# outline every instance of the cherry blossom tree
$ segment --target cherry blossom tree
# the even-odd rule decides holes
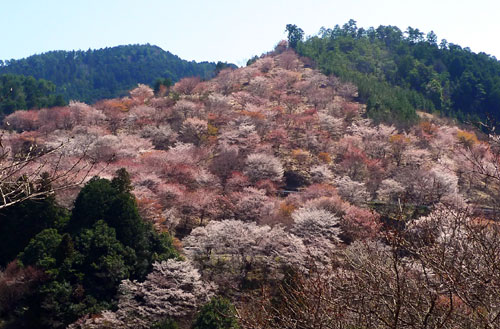
[[[288,50],[279,55],[276,59],[279,66],[287,70],[296,70],[299,68],[300,62],[297,56],[294,51]]]
[[[405,189],[403,185],[393,179],[389,178],[382,181],[379,188],[377,192],[377,196],[378,200],[385,202],[394,202],[398,200],[402,196],[405,191]]]
[[[368,158],[361,148],[350,145],[348,145],[345,151],[341,155],[341,159],[340,165],[351,179],[360,180],[366,176],[367,172],[367,166],[366,166]]]
[[[355,203],[353,204],[359,205],[363,204],[370,200],[370,196],[366,189],[365,184],[361,182],[355,181],[349,178],[349,176],[343,176],[336,179],[334,184],[337,186],[339,194],[344,198],[350,202]]]
[[[256,275],[258,280],[278,278],[282,276],[283,266],[293,266],[300,269],[306,264],[307,252],[301,239],[292,234],[288,233],[280,226],[270,227],[266,225],[260,226],[253,222],[245,222],[233,220],[225,220],[223,221],[212,221],[207,226],[195,228],[188,237],[183,240],[184,248],[188,257],[194,261],[206,276],[218,283],[221,288],[236,288],[244,282],[251,280],[250,273]]]
[[[4,122],[5,125],[19,132],[25,131],[29,131],[37,129],[39,125],[38,119],[38,115],[39,111],[37,110],[31,110],[27,111],[17,111],[5,117]]]
[[[180,136],[182,141],[187,143],[191,143],[198,146],[207,138],[207,121],[196,118],[187,118],[182,124],[180,132]]]
[[[303,238],[307,243],[317,238],[323,238],[337,244],[340,240],[339,235],[340,235],[339,218],[334,214],[323,209],[311,208],[301,208],[292,213],[292,218],[294,222],[291,232],[298,236]]]
[[[227,193],[240,191],[244,188],[249,186],[250,182],[248,177],[242,173],[237,171],[233,171],[227,180],[225,186],[225,190]]]
[[[259,68],[259,70],[263,73],[267,73],[273,68],[274,64],[274,60],[270,57],[266,57],[259,59],[256,63],[256,64]]]
[[[321,128],[325,131],[332,137],[338,137],[342,135],[344,131],[344,120],[341,118],[337,118],[325,113],[319,111],[318,116]]]
[[[253,151],[261,140],[260,136],[257,134],[256,130],[255,125],[251,123],[247,118],[242,120],[237,120],[230,122],[224,129],[223,128],[219,137],[219,143],[229,145],[235,145],[238,149],[240,154],[246,155]]]
[[[134,89],[130,91],[130,95],[133,100],[138,102],[139,103],[143,103],[154,96],[154,92],[153,91],[149,86],[142,84],[138,84],[138,86]]]
[[[171,259],[163,262],[153,264],[153,271],[149,274],[144,282],[123,280],[119,288],[118,308],[116,312],[106,311],[97,316],[82,319],[69,327],[74,329],[109,328],[149,328],[155,323],[167,318],[180,318],[194,313],[198,307],[207,302],[213,295],[214,285],[202,281],[200,275],[190,262]]]
[[[173,90],[178,93],[183,94],[191,94],[195,88],[200,82],[201,81],[199,77],[186,77],[188,78],[184,78],[179,81],[173,86]]]
[[[96,159],[98,161],[110,161],[114,160],[117,154],[119,145],[119,140],[117,136],[113,135],[107,135],[98,137],[96,141],[95,140],[89,150],[89,155]]]
[[[75,125],[71,117],[71,112],[69,107],[56,107],[58,108],[45,109],[41,109],[38,113],[38,121],[41,127],[40,129],[46,133],[48,133],[57,129],[63,129],[67,130],[70,129]]]
[[[238,156],[239,151],[237,146],[224,144],[218,144],[217,151],[210,165],[210,170],[223,180],[224,183],[227,180],[234,170],[236,170],[239,165]]]
[[[260,153],[253,153],[248,156],[245,162],[245,166],[244,173],[254,182],[264,179],[268,179],[275,182],[280,182],[283,177],[284,170],[278,158],[271,155]]]
[[[323,183],[330,183],[333,179],[333,174],[327,165],[316,165],[318,166],[313,166],[310,171],[311,178],[311,182],[320,184]]]
[[[341,232],[339,224],[339,217],[335,214],[324,209],[308,207],[302,207],[292,213],[293,224],[290,231],[302,239],[308,250],[309,255],[318,261],[327,264],[331,261],[330,257],[336,245],[341,241],[339,236]]]
[[[69,106],[71,119],[74,125],[97,125],[101,123],[106,118],[103,112],[96,109],[84,103],[75,101],[70,101]]]
[[[340,221],[340,226],[343,233],[342,238],[349,241],[373,239],[378,236],[383,224],[380,220],[380,215],[374,211],[352,205],[344,205],[343,210],[344,213]]]
[[[216,84],[215,88],[217,92],[218,92],[225,96],[241,88],[241,85],[238,77],[231,68],[221,70],[217,76],[214,80]]]
[[[124,329],[129,328],[125,322],[118,318],[117,314],[111,311],[104,311],[97,315],[87,315],[81,318],[68,326],[68,329],[113,329],[115,328],[120,329]]]
[[[248,89],[251,93],[260,97],[267,98],[269,98],[270,94],[270,86],[269,82],[267,78],[260,76],[258,76],[253,79],[250,82]]]
[[[252,187],[243,188],[243,192],[237,192],[232,194],[231,197],[234,201],[234,214],[236,219],[247,222],[252,221],[259,223],[265,222],[272,214],[275,208],[275,204],[274,200],[266,196],[266,192]]]
[[[145,138],[149,138],[156,149],[163,150],[167,149],[174,144],[177,140],[178,134],[172,130],[170,126],[166,124],[156,126],[147,126],[142,129],[140,133],[141,137]]]

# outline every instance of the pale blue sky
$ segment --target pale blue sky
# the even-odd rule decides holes
[[[298,25],[309,35],[316,34],[322,26],[331,28],[336,24],[342,25],[351,18],[358,22],[358,27],[385,25],[396,25],[404,31],[409,25],[427,33],[433,29],[438,37],[471,49],[475,52],[485,52],[500,58],[500,42],[498,36],[500,32],[500,1],[496,0],[416,0],[412,1],[396,0],[301,0],[254,0],[250,1],[226,0],[184,0],[180,1],[156,0],[0,0],[0,59],[20,58],[51,50],[93,49],[124,44],[148,43],[157,45],[187,60],[206,61],[227,61],[242,65],[249,58],[272,49],[278,41],[285,38],[285,24],[292,23]]]

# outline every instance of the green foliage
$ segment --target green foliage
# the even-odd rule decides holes
[[[256,55],[254,56],[247,61],[246,66],[249,66],[256,62],[259,58],[260,57]]]
[[[482,53],[476,54],[465,48],[442,41],[438,47],[436,34],[430,32],[425,39],[423,32],[410,27],[403,33],[399,28],[392,26],[382,26],[367,29],[357,28],[355,20],[351,20],[341,27],[337,25],[332,29],[321,29],[319,34],[297,44],[295,48],[300,55],[313,59],[325,74],[333,74],[358,86],[360,100],[367,103],[368,116],[377,120],[402,125],[410,125],[417,121],[416,110],[423,110],[466,119],[476,117],[484,118],[489,114],[500,119],[500,64],[495,58]]]
[[[116,239],[115,231],[103,221],[99,221],[90,229],[84,229],[74,239],[67,233],[61,236],[55,229],[44,230],[32,239],[24,251],[19,256],[20,261],[27,265],[34,265],[44,269],[48,277],[19,309],[23,319],[29,323],[34,319],[38,319],[49,328],[63,327],[86,313],[96,312],[110,307],[114,300],[118,286],[122,280],[130,278],[130,274],[134,269],[136,262],[135,252],[130,248],[125,246]]]
[[[31,76],[26,76],[10,74],[2,74],[0,77],[0,116],[8,115],[16,110],[60,106],[66,105],[66,103],[61,95],[56,95],[55,91],[56,89],[55,85],[51,82],[41,79],[36,79]],[[0,73],[2,69],[0,66]]]
[[[172,80],[169,78],[157,78],[154,83],[153,85],[154,93],[156,94],[160,92],[162,88],[166,88],[166,89],[170,88],[173,84]]]
[[[193,329],[235,329],[239,327],[236,317],[236,312],[234,307],[230,301],[221,297],[215,297],[210,302],[203,306],[199,312],[193,325]]]
[[[123,169],[117,171],[117,175],[111,182],[105,179],[93,178],[81,191],[76,200],[69,226],[70,231],[75,234],[86,228],[91,228],[97,221],[102,220],[115,230],[117,239],[125,246],[134,249],[137,258],[135,266],[130,276],[135,279],[143,279],[150,270],[152,262],[156,260],[164,260],[178,256],[172,245],[172,240],[170,236],[156,232],[151,224],[145,222],[140,218],[134,196],[132,195],[129,174]]]
[[[23,241],[33,236],[18,255],[19,261],[26,266],[35,266],[44,271],[44,279],[31,291],[15,305],[8,306],[15,310],[12,322],[15,328],[62,328],[85,314],[96,313],[115,306],[118,286],[123,279],[144,279],[151,269],[153,262],[179,257],[170,235],[156,232],[152,225],[143,221],[138,213],[128,173],[122,168],[112,181],[96,178],[91,179],[77,197],[71,218],[66,226],[66,220],[54,220],[61,211],[51,198],[47,199],[39,214],[35,214],[36,208],[26,209],[32,201],[20,203],[11,215],[35,216],[24,220],[42,220],[39,226],[24,237]],[[9,256],[21,246],[21,242],[9,252]],[[20,218],[12,217],[13,223],[20,222]],[[9,261],[13,256],[5,257],[5,261]],[[43,218],[46,214],[51,218]]]
[[[104,219],[106,223],[115,229],[118,240],[122,241],[127,245],[139,248],[138,244],[143,236],[146,225],[140,217],[137,208],[134,197],[131,193],[130,179],[126,170],[118,170],[117,175],[112,182],[105,179],[93,178],[80,192],[76,200],[69,225],[71,232],[78,232],[82,229],[91,227],[99,220]]]
[[[73,308],[75,308],[74,302],[72,302],[72,296],[73,290],[70,283],[65,281],[60,282],[54,280],[42,285],[34,296],[32,296],[33,299],[28,303],[31,307],[26,308],[21,322],[27,327],[58,328],[64,328],[64,323],[70,321],[74,314]]]
[[[153,329],[177,329],[179,328],[176,322],[170,319],[165,319],[155,324],[150,328]]]
[[[153,84],[157,78],[166,79],[175,82],[186,76],[199,76],[204,79],[214,76],[215,63],[204,62],[200,63],[186,61],[158,47],[148,45],[131,45],[84,51],[53,51],[23,59],[6,61],[4,66],[0,66],[0,74],[6,73],[19,74],[49,80],[56,85],[56,92],[63,95],[64,99],[68,101],[73,99],[90,103],[101,99],[122,96],[139,83],[148,84]]]
[[[34,238],[30,240],[24,251],[19,254],[19,260],[26,265],[34,265],[42,268],[51,271],[55,268],[57,264],[55,256],[56,256],[56,252],[62,240],[62,236],[58,233],[56,229],[50,228],[51,229],[46,229],[37,234]]]
[[[122,280],[129,278],[134,269],[136,262],[136,256],[134,250],[129,247],[124,246],[121,242],[117,240],[115,230],[107,225],[104,221],[100,220],[94,224],[91,229],[84,229],[76,238],[76,248],[79,254],[76,258],[74,266],[79,273],[83,273],[82,284],[87,293],[98,299],[107,299],[116,292],[116,288]]]
[[[304,31],[300,28],[293,24],[287,24],[286,27],[286,31],[288,34],[288,43],[290,48],[296,49],[298,42],[302,41],[302,40],[304,36]]]
[[[109,180],[94,177],[85,185],[76,198],[69,226],[70,231],[76,232],[83,228],[88,228],[92,227],[94,223],[101,219],[105,219],[107,213],[109,213],[114,197],[117,193]],[[100,205],[97,207],[94,205]]]
[[[219,72],[225,69],[229,69],[228,68],[232,69],[236,69],[238,67],[235,65],[230,63],[218,61],[216,65],[214,74],[217,75],[218,75]]]
[[[125,168],[122,168],[117,170],[114,178],[112,179],[111,184],[119,193],[130,193],[132,189],[131,181],[130,176],[128,173]]]
[[[69,219],[69,215],[67,211],[57,206],[53,197],[48,197],[42,200],[28,200],[3,209],[0,213],[0,251],[0,267],[3,267],[15,258],[17,254],[23,251],[32,238],[44,229],[53,228],[59,229],[63,227]]]
[[[150,232],[149,237],[151,246],[151,250],[154,250],[151,256],[151,260],[159,262],[174,258],[178,258],[179,256],[178,252],[173,247],[173,238],[170,234],[163,232],[158,234],[151,225],[149,231]]]

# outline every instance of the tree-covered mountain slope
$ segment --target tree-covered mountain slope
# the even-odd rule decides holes
[[[354,19],[341,26],[337,25],[332,29],[322,28],[316,36],[309,37],[303,42],[303,31],[295,25],[288,25],[289,43],[301,55],[312,59],[325,74],[333,74],[357,85],[359,89],[359,100],[367,104],[367,109],[371,119],[408,124],[414,123],[417,117],[415,111],[420,109],[430,112],[437,112],[464,120],[473,119],[484,119],[489,116],[500,120],[500,63],[496,58],[483,53],[476,54],[469,49],[447,42],[444,38],[439,44],[436,34],[431,31],[426,35],[418,29],[409,27],[405,32],[394,26],[382,26],[366,29],[358,28]]]
[[[403,129],[367,118],[366,104],[360,103],[358,88],[334,76],[325,76],[284,44],[244,68],[221,70],[214,79],[185,78],[157,92],[141,84],[124,97],[99,101],[91,105],[72,101],[66,107],[14,112],[5,118],[0,150],[6,150],[0,165],[23,164],[0,178],[0,251],[0,321],[0,328],[84,329],[137,328],[317,329],[360,328],[500,328],[500,254],[498,250],[500,238],[500,138],[471,131],[428,113],[418,123]],[[88,182],[40,200],[33,199],[2,208],[2,194],[10,199],[19,186],[28,193],[69,183],[59,175]]]
[[[52,51],[23,59],[0,62],[0,74],[12,73],[44,79],[53,82],[56,86],[56,93],[63,95],[66,101],[73,100],[88,102],[93,102],[101,99],[122,96],[131,88],[140,83],[152,85],[157,78],[170,79],[173,83],[186,76],[198,76],[204,79],[212,77],[216,68],[216,64],[207,62],[198,63],[186,61],[156,46],[148,45],[130,45],[113,47],[96,50],[80,51]]]

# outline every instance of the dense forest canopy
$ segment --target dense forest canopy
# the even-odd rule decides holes
[[[0,74],[12,73],[49,80],[56,85],[56,92],[62,95],[66,101],[73,100],[88,102],[93,102],[101,99],[122,96],[130,89],[140,83],[152,85],[157,78],[170,79],[173,83],[186,76],[198,76],[204,79],[213,77],[217,64],[206,62],[199,63],[186,61],[158,47],[147,44],[148,45],[130,45],[113,47],[96,50],[78,51],[52,51],[38,55],[34,55],[24,59],[0,62]]]
[[[333,74],[358,86],[360,101],[367,104],[369,116],[374,119],[405,124],[413,123],[417,118],[415,110],[424,110],[430,112],[437,112],[464,120],[483,119],[489,116],[500,119],[500,63],[496,58],[483,53],[475,54],[469,49],[447,42],[444,38],[439,44],[436,34],[432,31],[426,35],[418,29],[410,27],[404,32],[395,26],[380,26],[376,28],[358,28],[353,19],[341,27],[337,25],[332,29],[322,28],[317,35],[302,41],[303,31],[291,23],[287,27],[290,45],[301,55],[311,58],[325,74]]]

